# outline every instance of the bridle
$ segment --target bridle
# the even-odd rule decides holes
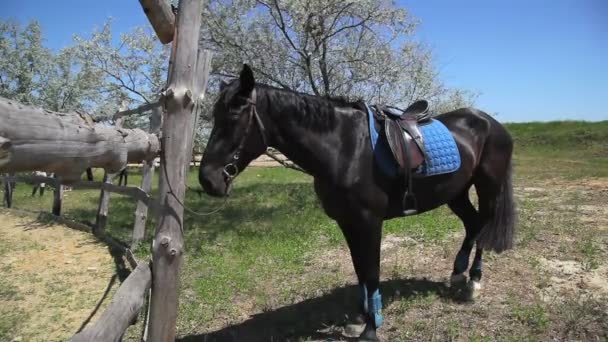
[[[256,89],[254,88],[251,93],[251,97],[246,99],[249,106],[248,122],[244,133],[235,152],[231,161],[224,166],[223,173],[227,185],[229,185],[235,177],[239,174],[239,170],[236,164],[240,158],[240,155],[244,147],[246,141],[254,124],[254,118],[257,125],[264,145],[266,149],[268,146],[265,134],[265,128],[261,119],[260,118],[256,108],[257,96]]]

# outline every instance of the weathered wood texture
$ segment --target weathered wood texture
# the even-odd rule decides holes
[[[135,213],[134,227],[133,229],[131,247],[134,248],[144,239],[146,224],[148,216],[148,203],[143,201],[138,201]],[[142,179],[141,188],[145,193],[150,193],[152,186],[152,181],[153,179],[155,166],[154,161],[144,161],[142,169]],[[158,106],[151,109],[149,133],[157,134],[160,132],[162,121],[162,107]]]
[[[145,235],[145,230],[148,214],[148,204],[143,201],[138,201],[136,210],[135,211],[135,216],[131,247],[134,248],[144,239]],[[154,161],[147,161],[143,163],[142,174],[143,172],[141,188],[144,192],[149,193],[152,187],[152,183],[154,172]]]
[[[164,44],[170,43],[174,39],[175,21],[175,16],[167,0],[140,0],[140,3],[144,12],[148,18],[160,41]]]
[[[151,285],[151,271],[149,265],[144,262],[140,262],[130,275],[122,284],[114,296],[112,301],[107,308],[96,322],[71,338],[71,342],[87,341],[112,342],[121,340],[123,334],[136,318],[144,304],[146,295]]]
[[[110,192],[104,189],[100,190],[100,196],[96,218],[95,227],[94,225],[93,233],[96,235],[100,235],[105,233],[105,228],[107,224],[109,207],[110,199]],[[113,175],[106,172],[105,171],[103,179],[103,183],[112,184]]]
[[[61,178],[63,182],[71,182],[79,180],[82,173],[89,167],[103,168],[110,173],[116,173],[126,166],[127,162],[137,163],[143,160],[151,160],[156,157],[160,148],[159,138],[138,129],[117,129],[100,125],[96,125],[75,113],[58,113],[20,104],[0,97],[0,172],[41,171],[53,172]]]
[[[69,184],[74,189],[91,189],[102,190],[127,196],[145,203],[149,208],[151,210],[157,211],[158,207],[157,202],[143,190],[137,187],[132,187],[118,186],[110,183],[85,181],[79,181]],[[59,180],[50,177],[27,175],[14,175],[16,176],[0,177],[3,181],[20,182],[24,182],[32,184],[45,183],[57,189]]]
[[[198,120],[201,114],[203,108],[202,104],[206,91],[208,81],[211,70],[212,52],[205,49],[199,49],[197,52],[196,73],[193,86],[193,94],[195,102],[195,107],[192,113],[192,135],[189,136],[187,152],[193,156],[193,149],[195,137],[198,125]],[[186,166],[186,172],[189,171],[190,162]]]
[[[186,178],[185,167],[191,156],[187,149],[192,131],[192,113],[196,101],[193,96],[194,77],[197,73],[196,66],[202,6],[202,0],[182,0],[179,4],[176,33],[171,58],[172,65],[165,98],[166,113],[163,124],[163,151],[161,157],[159,194],[162,210],[159,216],[153,246],[153,273],[154,277],[151,300],[149,331],[149,341],[156,342],[174,341],[178,303],[179,276],[184,248],[183,243],[183,213],[184,209],[180,203],[184,200]]]
[[[151,103],[147,103],[136,108],[131,109],[127,110],[122,110],[114,114],[113,117],[114,121],[127,116],[135,114],[141,114],[148,111],[161,106],[162,104],[159,102],[155,102]]]

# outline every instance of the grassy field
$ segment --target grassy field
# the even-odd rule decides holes
[[[386,221],[384,228],[382,282],[387,322],[379,334],[386,341],[417,340],[569,340],[606,339],[608,334],[607,278],[608,156],[608,125],[607,121],[598,123],[571,122],[514,124],[507,125],[516,140],[515,171],[520,224],[516,249],[503,255],[487,254],[483,296],[474,303],[463,303],[454,299],[446,285],[453,259],[462,239],[462,225],[446,207],[415,217]],[[312,189],[311,178],[298,172],[281,168],[251,168],[238,178],[233,194],[220,212],[203,218],[186,215],[185,234],[187,248],[182,276],[178,331],[182,341],[282,341],[346,339],[343,324],[346,313],[353,313],[357,292],[349,254],[339,228],[321,210]],[[0,320],[0,341],[22,336],[43,340],[44,325],[28,323],[38,318],[14,288],[3,283],[9,290],[0,292],[0,302],[7,301],[18,308],[19,316],[11,321],[4,316]],[[108,231],[115,237],[129,242],[135,206],[134,201],[112,195]],[[93,221],[99,194],[94,191],[73,191],[66,194],[64,215],[80,221]],[[31,187],[19,184],[13,201],[18,208],[49,211],[52,196],[30,198]],[[196,210],[208,211],[224,202],[188,191],[186,204]],[[0,257],[28,249],[16,246],[0,233]],[[4,263],[0,277],[14,282],[27,281]],[[149,222],[146,242],[136,252],[142,257],[147,255],[154,222]],[[129,184],[139,184],[140,177],[135,169],[129,176]],[[128,339],[136,340],[140,330],[137,326],[129,331]],[[189,176],[189,186],[197,187],[195,170]],[[92,309],[90,303],[83,303],[83,307]]]

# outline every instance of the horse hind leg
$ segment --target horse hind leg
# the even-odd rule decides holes
[[[471,202],[469,197],[468,188],[448,204],[450,208],[463,222],[465,229],[465,237],[461,247],[456,256],[450,281],[451,285],[455,289],[466,282],[467,278],[465,273],[469,267],[470,254],[475,244],[475,241],[481,229],[479,214]],[[469,297],[475,297],[481,286],[482,251],[478,248],[470,272],[470,280],[468,284],[468,292]]]
[[[483,263],[482,257],[484,249],[492,250],[498,253],[508,249],[512,248],[514,231],[515,219],[514,204],[512,191],[511,168],[510,163],[507,163],[506,172],[480,172],[474,183],[477,192],[479,203],[479,208],[477,218],[477,229],[475,237],[477,248],[474,260],[470,270],[470,280],[468,284],[469,297],[472,299],[478,296],[481,288],[481,282]]]

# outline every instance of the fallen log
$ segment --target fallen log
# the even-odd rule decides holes
[[[89,167],[103,168],[109,173],[115,173],[123,169],[128,162],[133,163],[152,160],[158,155],[160,145],[158,137],[138,129],[118,129],[100,124],[95,124],[82,115],[75,113],[58,113],[25,105],[0,97],[0,172],[44,171],[56,173],[64,184],[79,180],[82,173]]]

